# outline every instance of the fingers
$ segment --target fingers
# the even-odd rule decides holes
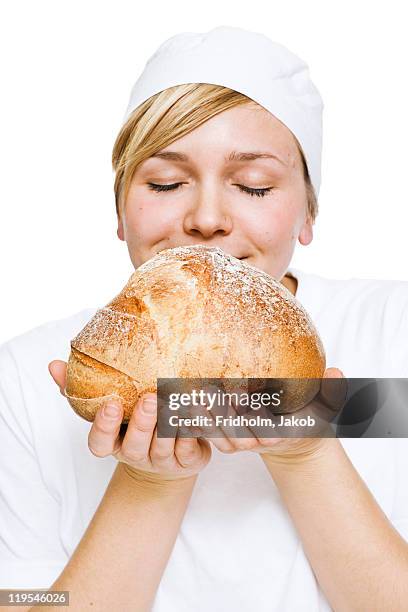
[[[328,368],[325,372],[321,383],[320,394],[322,398],[330,409],[337,412],[344,406],[348,389],[348,383],[341,370],[337,368]]]
[[[225,409],[221,410],[222,417],[225,417],[225,424],[216,426],[215,417],[221,413],[215,409],[213,415],[213,411],[208,411],[201,407],[194,408],[194,415],[198,414],[205,415],[212,421],[207,424],[199,427],[201,434],[219,450],[224,453],[233,453],[239,450],[252,450],[258,443],[258,442],[252,431],[243,424],[238,427],[240,434],[239,438],[236,434],[237,431],[236,426],[228,424],[228,417],[234,418],[238,416],[237,411],[231,402],[225,412]]]
[[[331,367],[332,368],[327,368],[324,373],[323,378],[344,378],[344,374],[343,373],[339,368]]]
[[[99,457],[103,457],[120,452],[120,460],[136,468],[146,469],[155,468],[159,471],[171,471],[177,463],[174,453],[175,447],[175,438],[157,438],[157,394],[147,394],[137,403],[129,421],[122,441],[119,436],[123,415],[123,411],[118,403],[110,402],[98,411],[88,437],[89,448],[93,454]],[[180,459],[187,463],[196,458],[197,449],[187,440],[180,445]],[[115,407],[120,409],[114,416],[113,411]]]
[[[131,416],[125,436],[123,440],[121,454],[124,461],[130,465],[141,468],[152,467],[160,469],[166,466],[174,465],[175,461],[174,456],[174,438],[157,438],[157,394],[150,393],[145,395],[137,405]]]
[[[175,448],[174,452],[177,460],[179,464],[182,468],[188,468],[196,464],[200,459],[202,455],[202,449],[198,438],[177,438],[175,444]]]
[[[199,405],[191,408],[189,412],[191,417],[201,417],[206,420],[202,420],[202,425],[192,428],[191,429],[195,434],[204,437],[223,453],[230,453],[235,450],[229,440],[224,435],[221,429],[215,425],[214,416],[211,411],[207,410],[206,406]],[[186,438],[179,438],[178,440],[182,441]]]
[[[174,468],[177,467],[177,463],[175,455],[175,445],[176,439],[175,437],[169,438],[159,438],[157,435],[157,427],[153,434],[152,442],[150,448],[150,460],[155,469],[162,473],[174,471]]]
[[[197,440],[189,438],[159,438],[157,434],[157,394],[148,394],[136,407],[129,422],[126,434],[122,444],[121,455],[123,461],[135,467],[144,469],[148,468],[162,474],[173,474],[181,468],[185,468],[195,465],[202,455],[202,450]]]
[[[219,425],[219,429],[222,433],[224,437],[220,438],[211,438],[211,440],[222,452],[233,452],[241,450],[251,450],[259,444],[252,428],[243,424],[237,426],[230,424],[228,418],[234,419],[238,417],[238,410],[234,402],[230,402],[227,408],[224,424]],[[240,435],[237,435],[238,431]]]
[[[67,365],[65,361],[59,360],[52,360],[48,365],[48,369],[54,381],[59,387],[62,394],[66,386],[66,373]]]
[[[115,453],[120,447],[119,433],[123,415],[123,409],[119,402],[110,401],[96,412],[95,418],[88,436],[88,445],[91,452],[98,457],[104,457]]]

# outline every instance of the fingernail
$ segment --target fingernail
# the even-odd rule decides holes
[[[119,415],[120,411],[119,407],[115,404],[108,404],[103,407],[103,417],[110,418],[110,419],[115,418]]]
[[[153,398],[149,397],[143,399],[143,403],[142,408],[143,412],[150,415],[153,414],[156,410],[156,400]]]

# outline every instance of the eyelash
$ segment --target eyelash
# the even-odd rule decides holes
[[[233,185],[236,186],[242,191],[247,194],[251,196],[263,197],[272,191],[273,187],[263,188],[251,188],[243,185],[235,184]],[[148,187],[152,190],[158,192],[172,191],[178,188],[182,183],[167,184],[161,185],[152,183],[148,183]]]

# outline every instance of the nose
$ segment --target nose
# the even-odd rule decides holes
[[[188,235],[196,236],[199,234],[205,238],[211,238],[214,234],[221,235],[227,235],[231,232],[233,224],[230,212],[223,202],[221,195],[216,189],[207,187],[200,190],[184,218],[184,230]]]

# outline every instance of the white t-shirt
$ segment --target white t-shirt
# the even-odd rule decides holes
[[[0,346],[0,588],[49,588],[65,566],[93,516],[116,466],[114,457],[97,458],[88,450],[87,441],[90,424],[78,416],[59,392],[48,371],[48,363],[54,359],[68,359],[71,340],[94,314],[97,309],[86,309],[67,319],[50,322],[12,339]],[[302,548],[302,544],[274,483],[259,456],[251,451],[227,455],[214,448],[211,462],[199,476],[155,600],[153,612],[253,612],[313,612],[330,610]],[[312,317],[325,346],[328,366],[340,367],[347,377],[408,377],[408,282],[352,279],[331,280],[290,268],[289,272],[298,279],[297,297]],[[395,527],[408,539],[408,439],[368,439],[341,439],[352,462]]]

